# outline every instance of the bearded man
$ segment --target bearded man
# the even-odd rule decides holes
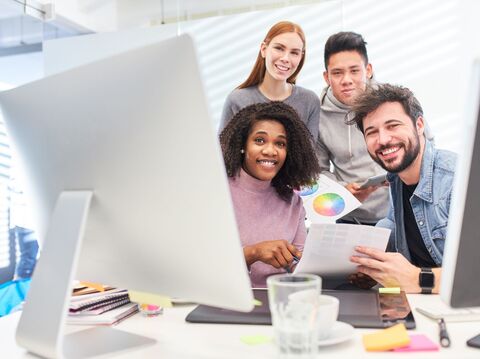
[[[388,228],[392,230],[386,253],[369,247],[357,247],[355,251],[368,257],[353,255],[350,260],[359,265],[358,272],[368,275],[385,287],[398,287],[409,293],[439,293],[441,270],[456,160],[456,155],[449,151],[436,149],[433,142],[425,139],[425,124],[422,107],[409,89],[399,86],[384,84],[377,87],[367,89],[356,101],[352,109],[356,116],[348,124],[356,124],[363,134],[368,151],[373,160],[388,171],[387,178],[390,184],[390,207],[387,217],[378,222],[377,226]]]

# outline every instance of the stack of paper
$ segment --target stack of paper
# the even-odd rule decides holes
[[[100,325],[108,325],[115,324],[138,311],[138,305],[135,303],[131,303],[127,290],[123,289],[114,289],[105,290],[97,290],[92,293],[80,295],[72,295],[69,307],[69,314],[67,320],[67,324]]]
[[[68,316],[67,324],[84,325],[112,325],[117,324],[121,321],[125,319],[138,312],[138,303],[129,303],[118,308],[110,310],[99,315],[77,316]]]
[[[86,296],[72,298],[69,308],[69,315],[73,316],[90,315],[97,315],[131,302],[127,290],[113,290],[99,293],[85,297]]]

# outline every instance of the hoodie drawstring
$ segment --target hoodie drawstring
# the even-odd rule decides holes
[[[348,140],[349,150],[350,158],[354,157],[353,156],[352,151],[351,134],[351,127],[353,126],[348,126]]]

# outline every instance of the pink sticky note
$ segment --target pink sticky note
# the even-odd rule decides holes
[[[411,342],[408,346],[399,348],[393,349],[394,352],[401,352],[422,351],[436,351],[440,348],[439,347],[436,343],[432,342],[427,336],[423,335],[419,334],[421,335],[410,335]]]

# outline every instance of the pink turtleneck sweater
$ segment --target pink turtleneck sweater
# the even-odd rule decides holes
[[[284,239],[293,244],[302,251],[306,239],[305,214],[301,198],[296,194],[287,202],[280,198],[270,181],[261,181],[249,175],[242,169],[237,177],[229,178],[230,189],[242,246],[249,246],[263,241]],[[250,276],[252,287],[265,287],[267,276],[277,273],[284,273],[285,269],[277,269],[270,265],[257,261],[250,266]]]

